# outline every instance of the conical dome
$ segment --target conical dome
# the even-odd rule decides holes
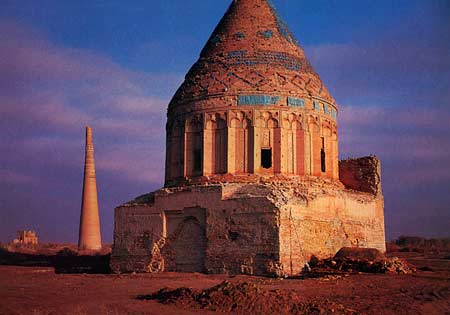
[[[167,119],[166,186],[171,186],[205,180],[225,182],[248,180],[248,176],[261,177],[279,176],[294,177],[311,176],[338,179],[337,106],[295,39],[268,0],[234,0],[212,34],[202,51],[199,59],[188,72],[184,81],[169,104]]]
[[[201,53],[199,60],[195,63],[186,76],[185,80],[171,101],[169,109],[190,101],[210,95],[237,95],[249,92],[263,94],[271,93],[292,94],[301,97],[317,97],[334,105],[334,101],[306,57],[304,52],[284,22],[277,14],[273,6],[269,0],[234,0],[209,39]]]

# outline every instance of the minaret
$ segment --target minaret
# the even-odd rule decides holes
[[[86,132],[85,163],[82,202],[79,235],[79,241],[78,246],[80,250],[101,250],[101,242],[100,225],[98,204],[96,179],[94,157],[94,148],[92,138],[92,128],[87,125]]]

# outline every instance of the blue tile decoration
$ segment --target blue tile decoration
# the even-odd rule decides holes
[[[243,58],[247,53],[247,51],[245,50],[238,50],[236,51],[232,51],[228,52],[228,57],[229,59],[232,58],[230,59],[237,58],[235,59],[239,58]]]
[[[314,110],[319,111],[320,109],[320,105],[318,101],[314,101],[313,105],[314,103]]]
[[[261,35],[267,39],[270,39],[273,35],[273,34],[272,30],[266,30],[264,31],[259,31],[258,34]]]
[[[221,41],[220,37],[216,36],[215,36],[209,40],[213,43],[216,44],[220,42],[221,42]]]
[[[293,42],[292,41],[287,25],[281,19],[277,18],[277,22],[279,30],[282,36],[284,36],[289,42]]]
[[[335,120],[337,117],[337,111],[334,109],[332,109],[331,111],[331,115]]]
[[[304,104],[304,99],[298,98],[288,97],[288,104],[289,106],[300,107],[304,107],[305,103]]]
[[[228,65],[233,66],[237,66],[244,65],[248,66],[257,65],[281,66],[289,70],[296,71],[304,70],[305,71],[312,71],[312,67],[310,63],[305,59],[300,59],[290,55],[282,52],[266,51],[259,51],[252,55],[248,55],[247,50],[240,50],[238,51],[230,51],[227,55],[227,61]]]
[[[283,20],[278,14],[276,9],[275,6],[271,0],[266,0],[266,1],[274,14],[275,15],[279,33],[289,42],[294,44],[299,45],[298,41],[297,40],[294,36],[289,30],[287,25]]]
[[[242,32],[237,32],[235,35],[236,38],[240,39],[244,39],[245,38],[245,34]]]
[[[239,95],[238,98],[238,105],[272,105],[277,104],[281,100],[280,96],[259,95]]]

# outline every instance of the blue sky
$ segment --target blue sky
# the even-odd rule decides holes
[[[112,241],[113,207],[138,195],[159,188],[163,183],[165,110],[168,102],[190,67],[196,60],[204,44],[228,6],[229,0],[199,1],[20,1],[4,1],[0,3],[0,123],[2,154],[0,158],[0,213],[5,220],[0,221],[0,241],[12,239],[17,229],[35,228],[44,241],[76,241],[80,208],[83,165],[83,125],[89,124],[93,126],[103,235],[105,241]],[[273,0],[279,12],[299,40],[317,71],[340,106],[340,158],[375,154],[381,158],[383,165],[383,183],[386,202],[386,224],[388,239],[404,234],[432,237],[449,236],[450,218],[450,2],[433,0],[357,1],[301,1]]]

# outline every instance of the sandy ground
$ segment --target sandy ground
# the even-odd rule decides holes
[[[332,302],[358,314],[450,314],[450,260],[426,258],[417,254],[399,254],[418,267],[428,266],[433,271],[422,271],[409,275],[355,274],[344,277],[309,279],[271,279],[258,277],[242,276],[231,277],[224,275],[183,274],[177,273],[117,275],[55,274],[53,268],[33,267],[0,266],[0,314],[30,314],[34,315],[67,314],[163,314],[171,315],[192,314],[236,314],[232,312],[214,312],[190,308],[186,305],[172,304],[162,304],[156,301],[138,300],[138,296],[153,293],[164,287],[172,288],[187,287],[195,289],[205,289],[216,285],[226,280],[236,284],[244,281],[254,284],[263,289],[281,295],[285,295],[293,292],[300,297],[300,302],[313,302],[319,305]],[[342,313],[338,308],[322,309],[322,314],[337,314]]]

